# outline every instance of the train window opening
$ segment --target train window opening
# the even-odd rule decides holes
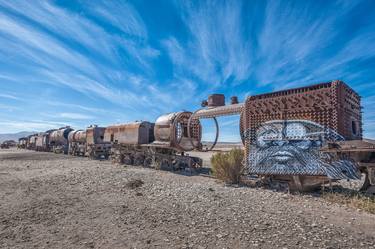
[[[352,121],[352,131],[353,135],[357,135],[357,125],[355,121]]]

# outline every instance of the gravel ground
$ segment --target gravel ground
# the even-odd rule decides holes
[[[0,150],[0,248],[375,248],[375,216],[364,212],[335,204],[331,204],[311,195],[290,195],[262,189],[227,187],[211,178],[200,176],[187,176],[144,168],[113,165],[107,161],[98,161],[55,154],[17,150]]]

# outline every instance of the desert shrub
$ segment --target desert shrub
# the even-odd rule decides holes
[[[130,180],[128,183],[127,181],[126,187],[130,188],[131,189],[135,189],[140,187],[145,183],[140,179],[134,179]]]
[[[346,205],[350,207],[363,210],[370,213],[375,214],[375,197],[355,191],[341,190],[343,191],[337,190],[330,192],[323,192],[323,198],[333,203],[337,203]]]
[[[228,152],[215,154],[211,158],[211,163],[213,175],[218,179],[230,184],[236,184],[240,183],[240,178],[244,170],[243,161],[242,163],[244,157],[244,153],[242,149],[235,148]]]

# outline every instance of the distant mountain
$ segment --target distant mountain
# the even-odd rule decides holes
[[[31,132],[24,131],[20,132],[11,134],[0,134],[0,143],[6,140],[13,140],[17,142],[19,138],[24,137],[37,133],[38,132]]]

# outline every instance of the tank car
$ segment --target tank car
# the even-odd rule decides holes
[[[43,141],[44,139],[45,134],[46,133],[43,132],[39,133],[36,135],[35,148],[36,151],[44,151]]]
[[[59,130],[52,131],[49,137],[49,145],[50,147],[52,152],[57,153],[62,153],[67,154],[68,152],[68,145],[69,147],[68,140],[68,136],[71,131],[73,131],[73,129],[71,127],[67,126],[68,127],[64,127],[57,129]]]
[[[30,150],[35,150],[36,148],[36,143],[37,135],[39,134],[32,134],[34,135],[30,135],[27,137],[26,148]]]
[[[19,148],[17,149],[26,149],[27,141],[27,137],[21,137],[23,138],[19,138],[17,147]]]
[[[82,130],[73,130],[75,131],[71,131],[68,135],[68,142],[69,146],[68,148],[68,152],[70,155],[79,156],[85,156],[86,154],[86,131]]]

